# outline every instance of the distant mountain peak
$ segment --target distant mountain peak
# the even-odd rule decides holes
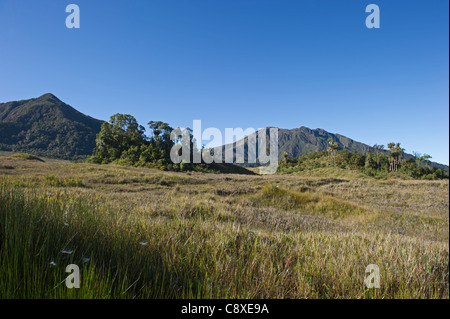
[[[46,93],[42,95],[38,98],[57,98],[54,94],[50,93]]]
[[[71,159],[90,154],[95,146],[95,139],[103,122],[83,114],[61,100],[51,93],[46,93],[39,97],[31,99],[4,103],[0,103],[0,150],[23,152],[44,156]]]
[[[61,103],[62,101],[53,94],[51,93],[46,93],[37,98],[37,99],[42,100],[50,101],[51,102],[57,102]]]
[[[331,133],[321,128],[311,129],[301,125],[299,128],[289,129],[279,129],[278,136],[278,155],[280,160],[284,159],[282,154],[287,153],[289,157],[297,157],[305,154],[327,150],[329,144],[328,139],[332,139],[338,146],[340,150],[345,150],[362,154],[374,149],[371,146],[351,139],[338,133]],[[244,159],[248,159],[248,137],[235,142],[231,145],[235,153],[237,149],[237,145],[244,145]],[[450,168],[446,165],[432,162],[432,167],[440,168],[448,172]],[[269,139],[269,127],[267,127],[262,131],[263,135],[265,133]],[[225,152],[225,145],[217,147],[221,149],[223,155]],[[405,159],[413,156],[409,154],[405,154]],[[243,166],[255,166],[257,165],[243,164]],[[256,147],[258,148],[258,141],[256,141]]]

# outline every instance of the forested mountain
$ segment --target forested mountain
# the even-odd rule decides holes
[[[67,159],[76,159],[91,154],[95,144],[95,138],[103,122],[83,114],[63,102],[51,94],[45,94],[37,98],[4,103],[0,103],[0,150],[8,151],[23,152],[44,156]]]
[[[0,103],[0,150],[6,151],[23,152],[43,156],[73,160],[91,155],[96,145],[96,135],[100,132],[101,126],[104,122],[83,114],[60,100],[52,94],[48,93],[33,99]],[[296,157],[306,154],[327,150],[330,138],[339,150],[346,150],[362,154],[368,151],[376,152],[375,148],[341,135],[328,132],[322,129],[310,129],[304,126],[292,129],[278,129],[279,160],[282,160],[285,153],[289,157]],[[233,147],[235,151],[237,146],[244,144],[244,154],[247,161],[248,137],[234,143]],[[450,167],[431,161],[431,166],[447,171]],[[405,160],[414,156],[408,154],[404,154]],[[263,131],[269,137],[269,127]],[[257,132],[250,134],[257,136]],[[226,146],[222,146],[223,153]],[[385,150],[381,152],[389,152]]]
[[[300,156],[306,154],[323,151],[328,149],[330,139],[336,144],[339,150],[345,150],[361,154],[368,152],[366,151],[376,152],[376,149],[368,145],[351,139],[342,135],[328,132],[320,128],[316,129],[312,129],[302,126],[302,127],[291,129],[278,129],[278,156],[279,160],[283,159],[285,152],[289,158]],[[241,148],[243,143],[244,151],[244,159],[247,164],[248,138],[253,136],[256,141],[256,149],[259,150],[258,139],[258,131],[251,134],[247,137],[236,142],[232,146],[234,150]],[[441,164],[435,162],[431,162],[431,167],[435,167],[448,172],[449,166]],[[266,141],[269,141],[269,136],[270,126],[262,130],[266,135]],[[404,159],[413,158],[413,155],[404,153]],[[225,148],[230,146],[222,146],[222,153],[225,153]],[[388,152],[387,148],[380,152]],[[252,165],[244,164],[243,166],[256,166]]]

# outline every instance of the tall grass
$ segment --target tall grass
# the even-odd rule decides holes
[[[337,218],[344,218],[357,215],[365,215],[366,218],[372,218],[376,216],[377,212],[364,207],[353,204],[347,201],[319,193],[308,191],[297,191],[284,188],[284,187],[273,184],[268,184],[263,187],[261,191],[256,197],[257,203],[267,204],[276,207],[286,210],[297,209],[311,213],[315,213],[325,215],[328,217]]]
[[[258,230],[244,227],[232,220],[219,221],[215,209],[207,209],[196,202],[188,203],[172,215],[160,215],[129,211],[127,207],[105,202],[93,194],[61,190],[47,191],[41,188],[21,188],[4,181],[0,183],[0,298],[448,298],[449,255],[444,246],[416,241],[385,233],[329,233],[320,231],[303,233],[295,231],[283,232]],[[364,287],[365,266],[376,263],[381,269],[381,290],[370,290]],[[66,265],[74,263],[81,267],[81,289],[68,289],[64,282]],[[317,203],[321,200],[311,197],[297,197],[298,204]],[[73,251],[69,255],[62,253],[63,249]]]

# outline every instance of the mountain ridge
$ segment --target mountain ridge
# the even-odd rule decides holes
[[[337,144],[340,150],[345,150],[362,154],[368,151],[375,152],[375,149],[371,146],[347,137],[338,133],[331,133],[321,128],[312,129],[302,126],[298,128],[288,129],[278,128],[278,159],[282,161],[284,153],[288,153],[288,157],[297,157],[306,154],[327,150],[328,146],[328,139],[331,138],[335,144]],[[256,149],[258,153],[258,138],[259,130],[235,142],[214,148],[215,151],[221,149],[223,155],[227,147],[232,147],[235,155],[238,147],[244,146],[244,157],[245,163],[239,165],[250,167],[258,166],[258,164],[251,164],[247,163],[248,159],[248,140],[251,136],[256,138]],[[431,166],[449,172],[449,166],[435,162],[431,162]],[[269,129],[274,127],[267,127],[261,130],[266,133],[266,142],[269,138]],[[405,153],[404,156],[405,159],[414,158],[411,154]],[[381,152],[387,153],[388,149]]]
[[[91,154],[95,144],[95,139],[103,121],[95,119],[80,112],[50,93],[46,93],[37,98],[32,99],[0,103],[0,150],[19,152],[27,152],[38,155],[67,159],[76,159]]]
[[[104,121],[93,118],[80,112],[51,93],[46,93],[37,98],[0,103],[0,150],[6,151],[23,152],[43,156],[67,159],[79,159],[91,154],[95,146],[96,135]],[[281,161],[285,152],[291,157],[297,157],[308,153],[326,150],[328,146],[328,139],[332,138],[339,148],[354,152],[363,153],[369,151],[374,151],[373,147],[337,133],[331,133],[321,128],[311,129],[304,126],[291,129],[278,128],[279,157]],[[255,132],[232,144],[235,152],[236,146],[244,143],[245,159],[248,148],[248,139]],[[440,168],[448,172],[450,167],[441,163],[431,162],[432,167]],[[265,127],[264,131],[268,134],[270,127]],[[214,148],[221,148],[223,153],[226,145]],[[405,154],[405,158],[414,157],[410,154]]]

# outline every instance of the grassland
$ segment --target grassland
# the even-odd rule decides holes
[[[170,172],[113,165],[100,165],[62,161],[41,161],[30,158],[5,156],[0,159],[0,298],[449,298],[449,182],[395,179],[377,180],[351,171],[334,168],[301,175],[290,174],[269,176]],[[66,264],[79,264],[81,271],[81,289],[68,289],[64,284]],[[364,284],[365,270],[368,264],[378,264],[381,274],[381,289],[367,289]]]

